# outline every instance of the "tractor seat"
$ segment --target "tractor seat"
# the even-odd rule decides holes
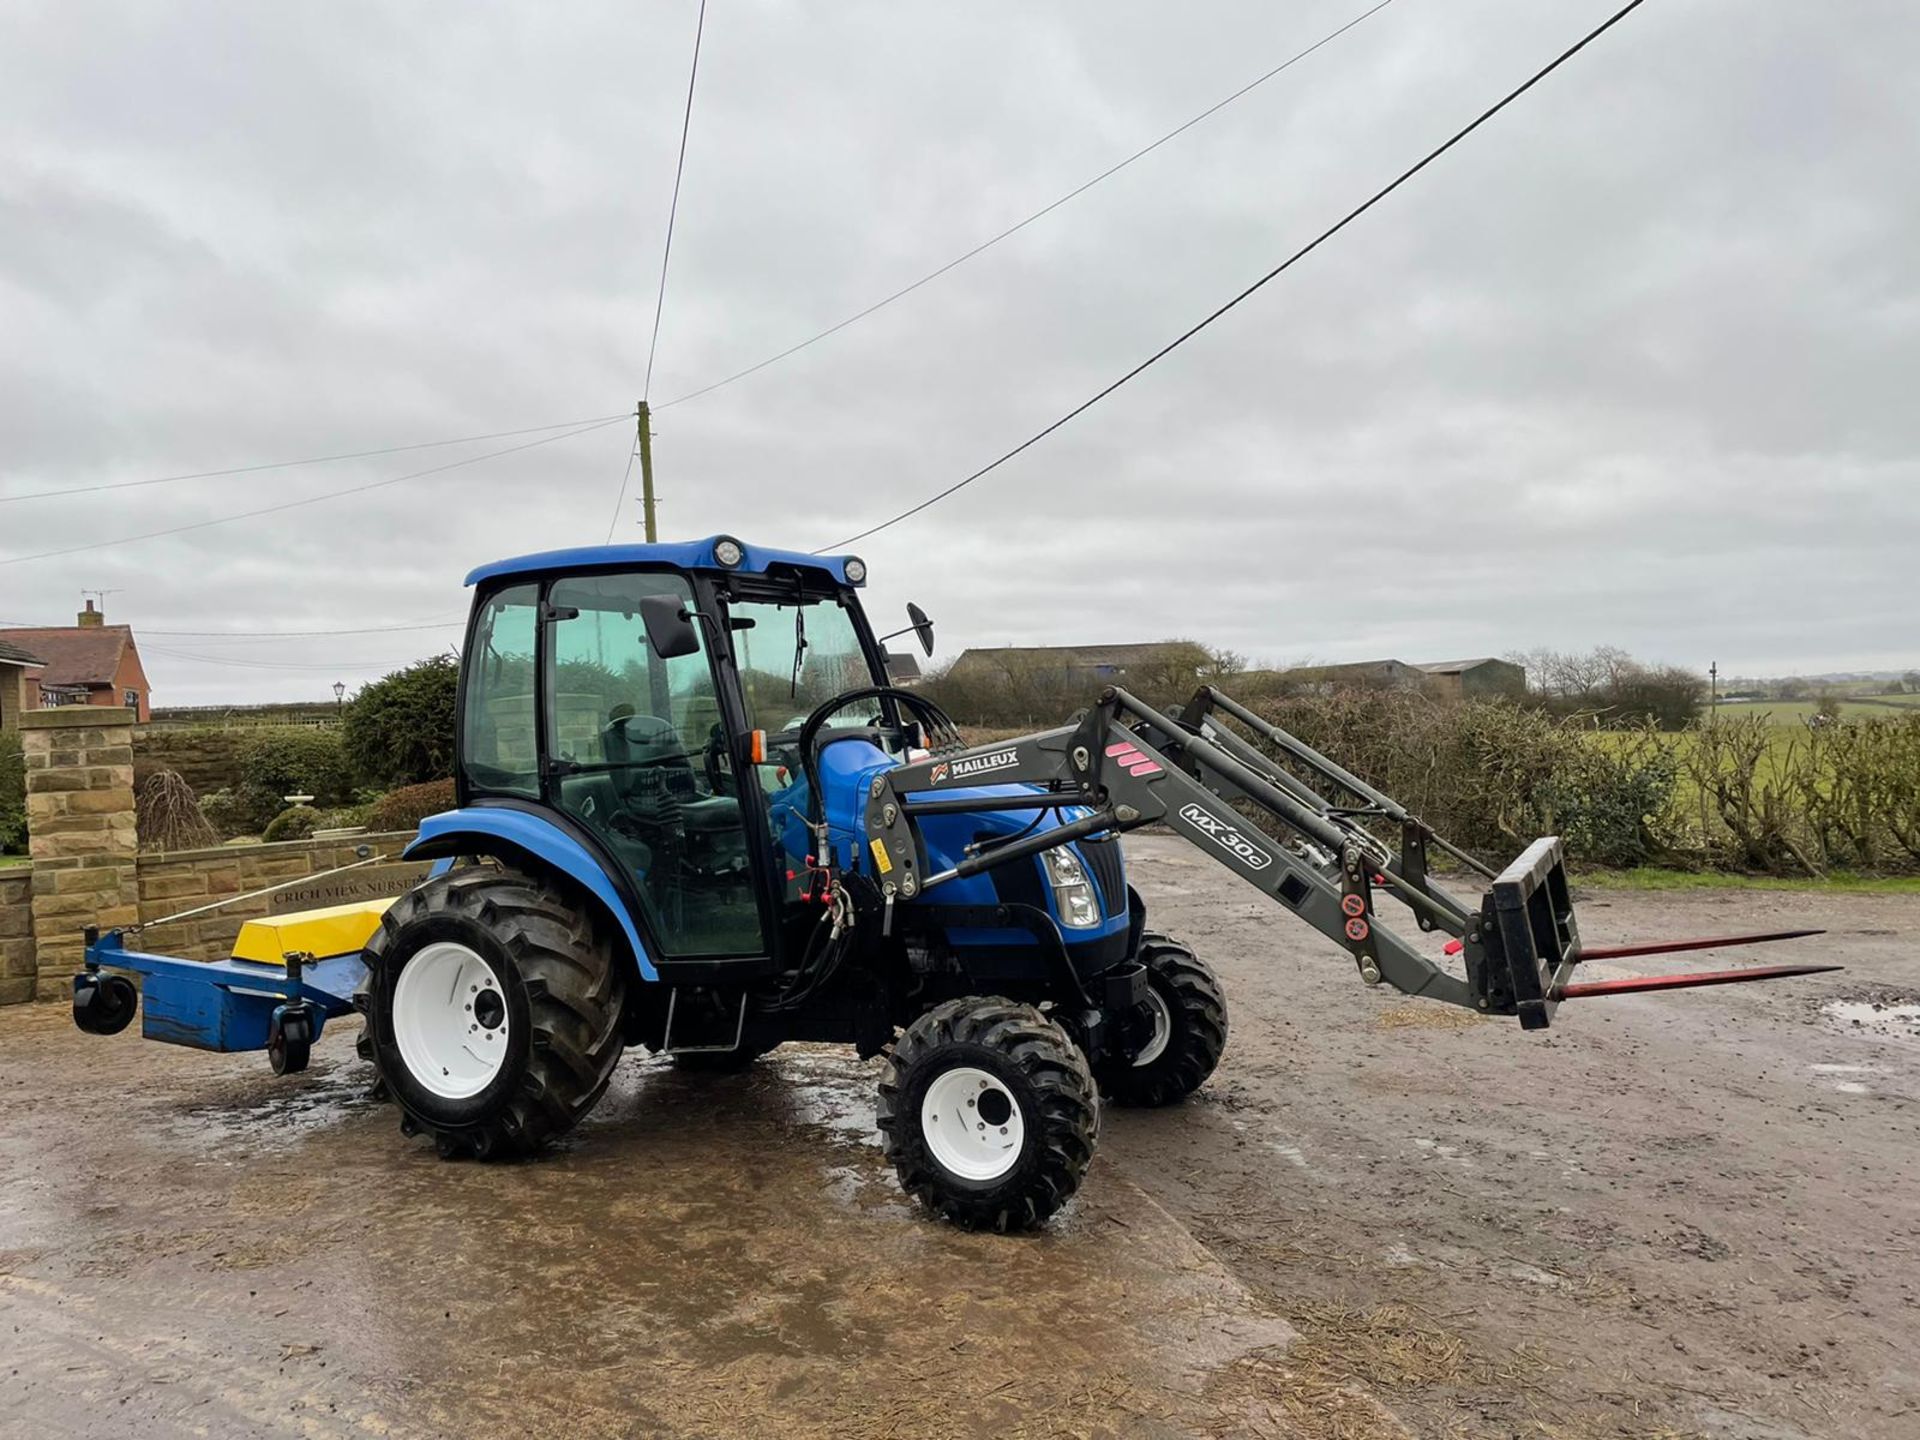
[[[675,798],[680,822],[690,834],[739,828],[740,809],[737,797],[699,794],[695,769],[677,728],[660,717],[617,711],[603,733],[606,759],[610,763],[635,767],[614,772],[622,798],[635,808],[648,811],[659,808],[662,789]]]

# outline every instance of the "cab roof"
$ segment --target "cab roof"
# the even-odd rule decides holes
[[[483,564],[466,575],[468,587],[506,576],[612,567],[658,566],[682,570],[706,570],[735,573],[765,573],[774,567],[795,567],[824,572],[839,584],[864,584],[847,579],[846,566],[853,556],[826,556],[751,545],[729,536],[717,535],[700,540],[667,543],[584,546],[535,553]],[[715,546],[729,538],[742,548],[744,559],[732,567],[721,565],[715,557]]]

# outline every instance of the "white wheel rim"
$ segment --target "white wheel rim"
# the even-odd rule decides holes
[[[939,1074],[928,1087],[921,1108],[922,1133],[929,1153],[946,1171],[969,1181],[993,1181],[1007,1175],[1019,1161],[1024,1142],[1024,1121],[1020,1107],[1007,1087],[996,1076],[976,1067],[956,1067]]]
[[[1171,1037],[1172,1023],[1170,1011],[1164,999],[1158,991],[1148,988],[1148,1003],[1152,1018],[1152,1034],[1133,1061],[1134,1068],[1150,1065],[1161,1057],[1165,1052]]]
[[[459,943],[439,942],[423,947],[403,967],[393,990],[392,1015],[395,1042],[411,1078],[437,1097],[456,1100],[469,1098],[485,1089],[499,1073],[505,1060],[509,1030],[505,993],[494,971],[479,954]]]

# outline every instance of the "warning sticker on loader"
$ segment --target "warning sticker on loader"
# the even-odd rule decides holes
[[[1273,857],[1265,848],[1246,836],[1241,828],[1217,817],[1195,803],[1189,803],[1180,810],[1180,817],[1251,869],[1264,870],[1272,864]]]
[[[890,872],[893,867],[893,863],[882,839],[876,836],[870,840],[870,848],[874,858],[876,866],[880,874],[884,875]]]

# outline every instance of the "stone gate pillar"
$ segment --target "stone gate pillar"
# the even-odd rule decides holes
[[[33,862],[32,919],[38,972],[36,998],[60,1000],[71,995],[70,979],[83,960],[83,928],[90,923],[110,927],[138,922],[136,814],[133,787],[132,710],[76,706],[25,712],[19,717],[26,771],[29,850]]]

